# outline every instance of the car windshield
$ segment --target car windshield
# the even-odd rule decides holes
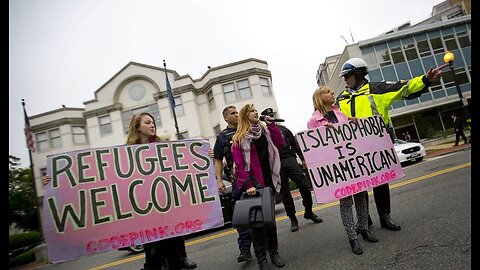
[[[395,139],[394,142],[395,145],[403,144],[407,144],[408,142],[405,141],[400,139]]]

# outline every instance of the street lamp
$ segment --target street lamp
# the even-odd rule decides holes
[[[456,78],[455,73],[453,66],[453,62],[455,57],[453,53],[449,51],[447,51],[444,56],[443,58],[444,62],[448,64],[453,75],[454,81],[458,95],[460,99],[462,107],[463,107],[464,115],[468,125],[470,125],[471,120],[468,111],[468,107],[467,109],[468,104],[467,99],[463,96],[460,88]]]

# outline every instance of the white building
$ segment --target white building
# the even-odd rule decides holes
[[[172,88],[176,106],[175,110],[181,138],[208,138],[213,148],[217,133],[227,126],[221,112],[225,106],[233,105],[239,108],[247,103],[254,103],[258,110],[271,107],[278,111],[272,87],[271,73],[268,69],[267,62],[252,58],[220,66],[209,68],[201,78],[193,79],[188,75],[180,76],[176,71],[133,62],[127,64],[94,93],[95,98],[84,102],[85,108],[71,108],[65,107],[29,117],[37,150],[32,155],[35,179],[39,205],[43,205],[44,188],[41,180],[46,171],[46,156],[82,149],[124,144],[129,123],[132,115],[146,110],[156,117],[157,130],[158,136],[176,140],[176,130],[173,116],[166,90],[166,75]]]

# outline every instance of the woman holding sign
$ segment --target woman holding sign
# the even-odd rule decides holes
[[[238,189],[244,191],[249,195],[256,195],[256,189],[252,182],[256,180],[261,188],[268,187],[279,192],[281,187],[280,176],[280,159],[277,147],[283,147],[285,142],[279,129],[269,116],[264,117],[266,125],[260,122],[258,113],[253,104],[246,104],[239,110],[237,131],[233,137],[232,155],[234,163],[235,173],[237,179],[236,184]],[[272,269],[267,260],[267,250],[268,250],[272,264],[279,268],[286,266],[285,261],[278,255],[278,246],[277,227],[275,225],[271,226],[251,227],[252,240],[255,253],[260,269]]]
[[[371,242],[378,242],[377,238],[371,234],[368,228],[368,219],[367,192],[363,191],[352,196],[345,197],[340,199],[340,214],[353,252],[358,255],[362,254],[363,252],[358,240],[354,222],[352,206],[354,200],[357,214],[358,224],[358,229],[364,240]],[[334,123],[345,122],[351,120],[356,122],[356,118],[349,118],[334,105],[335,101],[334,92],[327,86],[320,86],[313,94],[313,103],[315,111],[307,124],[308,129],[313,129],[319,127],[326,126],[332,128]]]
[[[143,244],[145,251],[145,257],[144,270],[153,270],[168,269],[170,270],[193,269],[197,267],[196,263],[189,260],[186,255],[184,236],[180,236]],[[133,115],[129,125],[126,145],[140,144],[144,144],[156,142],[160,142],[161,140],[156,134],[156,126],[153,115],[145,112],[139,114]],[[45,175],[43,178],[44,185],[48,184],[52,177]],[[209,155],[213,155],[213,151],[209,150]]]

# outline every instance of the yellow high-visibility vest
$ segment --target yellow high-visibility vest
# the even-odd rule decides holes
[[[341,111],[349,117],[353,116],[360,118],[369,117],[375,115],[381,115],[388,127],[391,121],[388,110],[394,101],[404,99],[411,99],[419,97],[422,93],[427,91],[430,84],[424,75],[422,75],[409,80],[403,80],[395,82],[381,81],[383,82],[368,82],[353,94],[346,90],[341,93],[337,98],[337,103],[339,106]]]

